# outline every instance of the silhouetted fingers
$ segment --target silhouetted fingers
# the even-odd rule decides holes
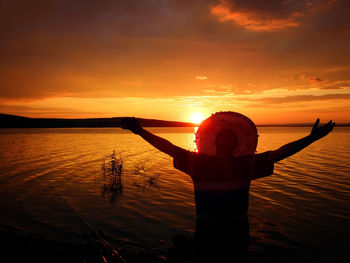
[[[327,134],[332,131],[335,125],[335,124],[332,120],[330,121],[326,124],[321,127],[324,127],[324,130]]]
[[[331,128],[335,127],[334,126],[333,124],[334,124],[332,120],[328,122],[327,125],[328,126]]]
[[[318,117],[312,129],[312,131],[315,131],[317,128],[319,124],[320,120]]]
[[[330,130],[332,131],[335,125],[335,122],[334,122],[332,123],[331,124],[331,129]]]

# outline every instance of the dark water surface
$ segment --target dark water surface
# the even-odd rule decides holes
[[[166,251],[171,244],[172,237],[179,233],[193,233],[195,226],[195,211],[192,181],[189,177],[173,168],[171,158],[153,148],[139,137],[118,128],[76,128],[72,129],[0,129],[0,224],[39,234],[51,239],[64,242],[79,242],[81,235],[88,227],[80,220],[79,215],[96,229],[100,229],[109,237],[111,242],[123,240],[142,246]],[[350,128],[337,126],[333,133],[312,145],[298,154],[276,164],[273,176],[252,182],[249,213],[251,239],[250,254],[264,262],[273,259],[295,262],[350,262],[348,249],[350,238]],[[109,195],[103,197],[102,190],[103,183],[101,169],[102,162],[114,150],[123,158],[123,172],[122,177],[123,191],[112,203]],[[308,134],[309,128],[266,128],[259,128],[259,141],[258,152],[274,149]],[[175,144],[190,150],[196,149],[193,140],[193,128],[150,128],[149,130],[166,138]]]

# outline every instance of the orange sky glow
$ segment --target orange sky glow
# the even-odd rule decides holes
[[[37,117],[82,118],[131,116],[180,121],[192,121],[193,114],[201,113],[205,118],[218,111],[235,111],[246,115],[259,124],[312,122],[319,117],[322,121],[350,122],[350,2],[343,0],[274,0],[268,1],[246,0],[200,0],[196,1],[168,0],[138,1],[134,0],[46,1],[2,0],[0,6],[0,113]]]

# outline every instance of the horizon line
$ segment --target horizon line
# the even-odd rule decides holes
[[[66,118],[44,117],[29,117],[18,115],[4,113],[0,113],[0,115],[4,115],[23,118],[32,119],[45,119],[60,120],[58,119],[65,120],[78,120],[99,119],[116,119],[130,117],[134,117],[138,119],[157,121],[168,122],[174,122],[193,125],[195,127],[200,125],[190,122],[183,121],[167,120],[151,118],[144,118],[132,116],[110,117],[100,117],[78,118]],[[313,126],[314,124],[315,123],[307,122],[297,122],[293,123],[258,123],[254,125],[264,127],[293,126],[297,127],[300,126],[300,127],[307,126]],[[350,122],[336,122],[336,126],[350,126]]]

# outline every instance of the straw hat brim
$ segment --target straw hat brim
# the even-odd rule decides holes
[[[237,138],[238,144],[234,152],[234,156],[251,155],[255,153],[257,145],[258,139],[257,129],[254,123],[247,117],[239,113],[235,112],[217,112],[207,119],[202,122],[197,131],[195,135],[195,140],[198,152],[214,156],[216,153],[216,148],[215,143],[216,137],[221,131],[226,130],[231,130],[235,134]]]

